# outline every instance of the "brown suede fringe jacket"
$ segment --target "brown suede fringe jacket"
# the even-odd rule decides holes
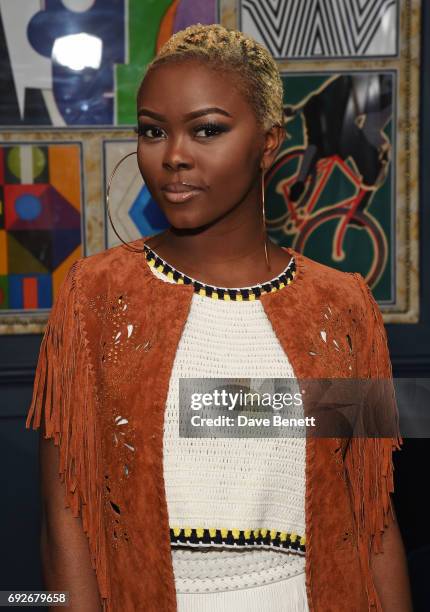
[[[26,427],[39,428],[43,414],[46,435],[60,448],[60,480],[65,483],[65,505],[70,507],[74,516],[81,516],[105,612],[175,612],[177,608],[163,472],[163,420],[170,375],[178,343],[192,302],[193,285],[167,283],[153,275],[144,256],[121,245],[75,262],[69,271],[53,307],[42,342]],[[403,442],[397,428],[394,438],[315,438],[306,439],[306,582],[309,607],[312,612],[361,612],[382,610],[370,568],[370,551],[382,551],[382,535],[392,509],[393,473],[392,454]],[[328,378],[392,378],[392,371],[381,312],[361,274],[342,272],[321,264],[289,248],[285,250],[296,258],[296,275],[292,283],[280,290],[260,296],[262,305],[281,344],[291,362],[298,380]],[[130,244],[140,248],[149,235]]]

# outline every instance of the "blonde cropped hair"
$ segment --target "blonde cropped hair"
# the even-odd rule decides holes
[[[237,30],[230,30],[218,24],[204,25],[198,23],[174,34],[161,48],[156,56],[147,66],[147,73],[158,65],[186,59],[202,59],[211,66],[234,73],[237,77],[238,86],[255,112],[258,124],[267,130],[273,125],[284,126],[283,99],[283,86],[277,64],[266,48],[247,35]]]

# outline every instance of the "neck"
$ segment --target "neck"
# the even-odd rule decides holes
[[[264,238],[261,227],[259,233],[254,232],[254,238],[244,235],[243,228],[237,228],[227,231],[207,234],[203,233],[197,233],[193,230],[181,230],[171,227],[162,233],[150,238],[146,242],[161,258],[186,274],[203,282],[219,286],[246,286],[266,282],[282,272],[288,263],[290,256],[281,248],[273,244],[267,236],[267,252],[269,261],[271,265],[269,270],[266,263],[264,247]]]
[[[221,269],[227,265],[233,264],[238,265],[244,264],[258,265],[259,261],[264,261],[264,237],[262,226],[245,228],[239,225],[227,228],[212,228],[192,230],[171,227],[157,236],[150,246],[161,248],[175,256],[186,264],[193,265],[197,262],[201,263],[200,269],[212,270]]]

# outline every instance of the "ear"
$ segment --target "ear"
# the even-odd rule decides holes
[[[266,133],[263,154],[260,167],[265,171],[269,169],[273,163],[280,148],[286,137],[286,132],[283,126],[273,125]]]

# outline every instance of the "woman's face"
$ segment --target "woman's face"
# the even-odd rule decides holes
[[[215,221],[239,205],[241,210],[251,208],[254,215],[262,214],[258,205],[261,176],[260,166],[264,159],[266,169],[274,157],[282,134],[275,128],[272,135],[267,137],[257,123],[255,114],[245,97],[235,85],[235,77],[229,73],[218,72],[198,61],[189,59],[184,62],[160,65],[146,75],[138,96],[138,164],[142,175],[151,193],[172,226],[179,228],[197,228]]]

